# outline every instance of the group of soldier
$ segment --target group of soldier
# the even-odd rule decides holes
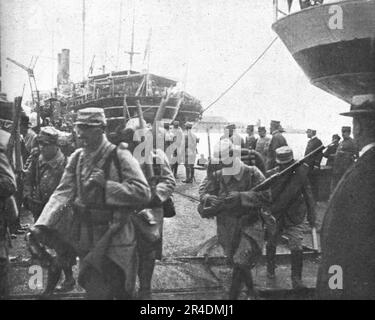
[[[27,232],[27,242],[33,257],[49,270],[48,282],[42,297],[50,297],[63,273],[65,279],[57,289],[64,291],[72,290],[75,284],[72,269],[79,257],[78,283],[86,290],[88,299],[150,299],[152,278],[156,260],[161,258],[162,250],[163,218],[174,216],[175,211],[171,197],[175,188],[180,142],[184,140],[183,154],[187,178],[184,182],[191,182],[194,176],[197,138],[191,131],[192,124],[186,124],[186,135],[175,121],[170,133],[169,123],[163,130],[164,151],[154,145],[143,150],[143,160],[135,156],[137,148],[144,143],[147,130],[130,121],[120,135],[120,142],[116,145],[108,141],[105,133],[106,121],[103,110],[98,108],[79,109],[74,128],[80,146],[67,157],[58,147],[58,131],[51,126],[40,128],[38,134],[30,132],[27,123],[23,132],[26,153],[23,206],[34,214],[34,224]],[[375,107],[373,102],[366,102],[359,105],[352,105],[352,111],[343,115],[353,116],[354,134],[358,147],[350,137],[350,127],[342,127],[343,142],[336,134],[326,152],[314,129],[307,129],[308,142],[303,161],[296,161],[285,137],[279,121],[272,121],[270,129],[271,137],[267,137],[265,127],[258,128],[259,138],[254,138],[254,126],[248,126],[245,140],[238,134],[234,125],[229,125],[215,148],[207,166],[207,175],[199,187],[199,212],[202,218],[216,218],[218,239],[232,268],[232,278],[228,298],[237,300],[245,283],[249,299],[256,296],[251,269],[256,265],[266,240],[267,275],[270,280],[275,278],[277,244],[281,238],[286,239],[291,253],[291,283],[296,290],[302,288],[303,248],[302,243],[306,220],[313,229],[316,223],[316,201],[310,185],[313,171],[319,166],[324,155],[333,166],[333,191],[322,229],[322,264],[319,270],[317,291],[321,297],[374,296],[375,283],[369,280],[374,265],[367,252],[373,248],[371,229],[375,223],[371,217],[373,210],[374,172],[373,168]],[[1,211],[9,214],[15,206],[12,197],[18,188],[6,152],[7,142],[5,138],[0,147]],[[330,265],[341,264],[346,274],[348,289],[334,293],[327,289]],[[5,279],[7,255],[6,222],[2,213],[1,234],[1,279]],[[137,275],[139,280],[139,289],[136,296],[135,287]],[[351,251],[353,243],[362,248]],[[360,270],[354,262],[362,262]]]

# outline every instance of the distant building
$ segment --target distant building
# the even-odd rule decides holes
[[[204,131],[207,129],[209,129],[213,131],[223,131],[225,126],[230,123],[224,117],[216,116],[204,116],[201,120],[194,125],[194,129],[198,131]]]

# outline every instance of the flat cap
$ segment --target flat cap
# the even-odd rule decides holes
[[[77,118],[76,122],[73,124],[77,125],[98,126],[105,126],[106,124],[106,120],[104,112],[104,110],[100,108],[86,108],[78,111]]]
[[[58,130],[53,127],[49,126],[45,126],[47,127],[41,127],[40,131],[37,137],[37,141],[43,143],[52,145],[57,144],[59,136],[59,134]]]
[[[279,164],[286,164],[290,162],[294,159],[293,152],[293,150],[288,146],[284,146],[277,149],[276,150],[276,162]]]

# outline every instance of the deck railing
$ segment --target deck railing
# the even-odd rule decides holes
[[[316,6],[324,4],[332,3],[336,3],[343,2],[349,0],[273,0],[273,6],[274,22],[275,22],[282,17],[286,16],[292,13],[307,9]]]

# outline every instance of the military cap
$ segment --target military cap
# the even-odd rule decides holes
[[[186,122],[185,124],[185,128],[187,129],[191,129],[193,126],[194,125],[190,122]]]
[[[290,162],[294,159],[293,152],[293,150],[288,146],[284,146],[277,149],[276,150],[276,162],[279,164],[286,164]]]
[[[233,123],[231,123],[227,125],[224,127],[227,129],[236,129],[236,125]]]
[[[173,121],[173,126],[179,126],[180,122],[179,124],[179,121]]]
[[[311,132],[313,135],[316,135],[317,131],[314,129],[307,129],[306,132],[307,133]]]
[[[349,126],[343,126],[341,131],[344,132],[351,132],[351,127]]]
[[[372,101],[368,100],[363,103],[358,105],[354,104],[351,105],[350,110],[351,111],[342,113],[340,115],[353,117],[358,116],[375,116],[375,101]]]
[[[254,129],[254,125],[247,125],[247,129],[255,130]]]
[[[104,110],[100,108],[86,108],[78,111],[77,118],[76,122],[73,124],[77,125],[98,126],[105,126],[106,124],[106,120],[104,112]]]
[[[37,141],[40,142],[51,145],[56,144],[57,144],[58,140],[59,133],[58,132],[55,128],[50,126],[46,126],[41,128],[39,133],[37,137]]]
[[[258,128],[258,132],[262,132],[260,131],[266,132],[266,128],[263,126],[259,127]]]
[[[271,125],[278,126],[280,126],[280,121],[276,120],[271,120]]]
[[[337,141],[341,140],[341,138],[338,134],[334,134],[332,137],[333,140],[339,140]]]

